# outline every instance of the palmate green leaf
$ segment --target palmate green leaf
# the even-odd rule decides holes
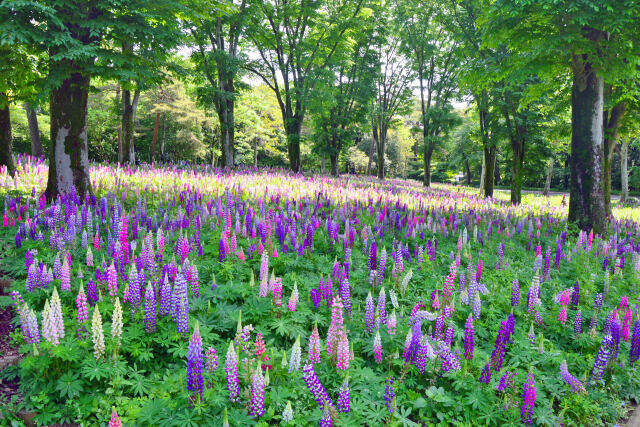
[[[90,381],[94,381],[104,379],[109,377],[110,373],[110,366],[106,363],[102,361],[98,361],[93,357],[89,357],[84,360],[82,365],[81,372],[84,377]]]
[[[412,409],[407,407],[401,407],[397,408],[393,415],[395,419],[397,419],[399,423],[403,426],[408,427],[417,427],[420,425],[409,419]]]
[[[165,418],[170,412],[170,407],[168,401],[164,399],[149,399],[146,403],[141,409],[137,415],[137,419],[139,423],[147,425],[151,425],[157,423],[159,419]]]
[[[487,404],[485,396],[485,392],[481,389],[475,388],[464,398],[463,403],[467,406],[471,406],[474,410],[482,408],[486,408]]]
[[[71,372],[67,372],[59,378],[56,385],[56,389],[60,392],[60,397],[65,397],[71,399],[80,394],[83,389],[82,380],[79,379],[76,374],[72,374]]]

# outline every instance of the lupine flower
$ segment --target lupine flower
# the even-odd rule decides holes
[[[515,372],[508,371],[501,377],[500,382],[498,387],[498,391],[503,391],[510,387],[513,383],[514,378],[518,374]]]
[[[535,406],[536,398],[536,393],[535,382],[534,377],[532,372],[530,372],[527,377],[527,381],[525,382],[523,396],[523,404],[521,412],[521,422],[526,425],[530,425],[532,423],[532,419],[533,411]]]
[[[291,311],[295,311],[299,298],[298,292],[297,283],[294,282],[294,287],[288,302],[288,309]]]
[[[320,359],[321,345],[320,339],[317,327],[317,323],[314,324],[314,328],[310,337],[309,344],[309,361],[313,364],[320,363]]]
[[[323,411],[322,416],[319,423],[320,427],[332,427],[333,425],[332,419],[328,408],[329,408],[327,403],[325,402]]]
[[[621,335],[621,329],[620,324],[616,316],[614,318],[610,328],[610,333],[612,338],[613,346],[612,348],[613,358],[612,360],[616,360],[619,352],[619,347]]]
[[[87,288],[87,300],[90,306],[91,306],[95,305],[98,300],[98,296],[96,287],[92,278],[89,278]]]
[[[386,295],[384,287],[383,286],[380,290],[378,300],[378,313],[380,320],[382,324],[386,325],[387,321],[386,304]]]
[[[205,370],[210,373],[213,373],[218,367],[218,358],[216,349],[214,347],[210,347],[206,350],[205,355]]]
[[[69,291],[70,289],[70,269],[67,257],[63,257],[64,259],[61,267],[60,270],[61,290],[64,291]]]
[[[520,288],[518,278],[514,279],[512,283],[511,304],[514,307],[518,305],[519,305],[520,297]]]
[[[168,279],[167,274],[164,274],[164,279],[160,287],[160,305],[159,314],[163,316],[168,315],[171,311],[171,286]]]
[[[564,359],[560,366],[560,372],[563,379],[566,384],[570,386],[572,392],[577,393],[584,392],[585,388],[581,382],[569,373],[567,363]]]
[[[26,316],[26,321],[28,333],[28,338],[27,342],[31,344],[40,344],[40,335],[38,327],[38,323],[36,315],[33,310],[29,310]],[[25,303],[25,310],[27,307]]]
[[[96,359],[100,359],[104,354],[105,348],[104,335],[102,321],[98,306],[97,305],[93,313],[92,322],[92,338],[94,346],[94,355]]]
[[[480,383],[489,384],[491,377],[491,372],[490,365],[491,364],[487,363],[481,372],[480,379],[479,378]]]
[[[290,423],[293,419],[293,412],[292,407],[290,401],[287,401],[287,404],[282,414],[282,418],[285,423]]]
[[[582,313],[579,309],[575,316],[574,325],[574,336],[578,337],[578,335],[582,334],[583,327],[582,323],[583,323]]]
[[[347,375],[342,385],[339,390],[339,393],[337,407],[338,412],[343,413],[348,413],[350,410],[350,393],[349,380],[349,376]]]
[[[371,333],[373,329],[375,320],[375,312],[373,300],[371,293],[369,291],[365,304],[365,325],[367,333]]]
[[[288,372],[290,373],[299,370],[300,368],[301,355],[300,336],[298,335],[294,344],[291,351],[291,356],[290,358]]]
[[[625,314],[623,319],[622,330],[622,337],[625,342],[629,341],[630,335],[630,330],[631,324],[633,317],[632,312],[630,309],[626,309]]]
[[[106,272],[107,276],[107,281],[108,285],[109,295],[113,297],[117,295],[118,291],[118,275],[115,268],[113,262],[109,267]]]
[[[451,346],[453,341],[454,329],[452,321],[447,328],[446,333],[445,331],[444,341],[447,345]]]
[[[188,332],[188,319],[189,313],[188,302],[185,297],[181,296],[179,302],[178,314],[178,318],[177,322],[178,332],[184,337]]]
[[[146,288],[145,293],[145,316],[146,332],[154,332],[156,329],[156,300],[155,293],[151,284],[151,282],[149,282]]]
[[[345,331],[343,329],[338,342],[337,351],[337,368],[343,370],[348,369],[350,360],[349,345],[348,339]]]
[[[122,319],[122,310],[120,302],[118,296],[116,298],[112,315],[111,333],[112,337],[119,343],[122,333],[123,326]]]
[[[387,324],[387,331],[390,336],[391,336],[395,335],[396,331],[397,322],[395,309],[394,309],[388,319]]]
[[[608,334],[603,338],[600,349],[595,359],[594,364],[591,375],[590,382],[593,383],[598,382],[601,380],[604,373],[604,370],[609,360],[612,351],[613,345],[613,340],[610,334]]]
[[[391,377],[386,380],[384,397],[387,407],[390,413],[393,413],[395,410],[395,393],[393,384],[395,378]]]
[[[464,338],[465,350],[464,355],[465,359],[469,360],[473,359],[474,351],[474,333],[473,318],[471,314],[470,313],[465,324],[465,333]]]
[[[336,297],[333,302],[332,307],[332,319],[331,324],[328,330],[327,337],[327,352],[330,357],[335,354],[336,354],[339,340],[343,330],[343,325],[342,304],[340,298]]]
[[[376,362],[381,364],[382,360],[382,350],[381,339],[379,331],[377,331],[373,342],[373,350]]]
[[[264,408],[265,380],[262,371],[261,363],[259,362],[253,374],[252,378],[251,405],[250,414],[257,418],[261,417],[264,413],[265,409]]]
[[[88,314],[87,299],[85,294],[83,285],[81,283],[79,290],[76,300],[77,312],[77,319],[78,323],[83,324],[88,320]]]
[[[258,359],[262,359],[264,357],[263,356],[266,352],[265,344],[261,333],[259,332],[256,337],[255,343],[254,344],[254,348],[255,354]]]
[[[238,369],[238,359],[234,349],[233,342],[230,342],[226,356],[226,374],[227,388],[229,392],[229,397],[231,402],[235,402],[238,400],[239,396]]]
[[[303,378],[308,389],[309,389],[319,406],[324,407],[325,402],[330,406],[332,406],[332,403],[323,386],[320,382],[317,376],[311,363],[307,363],[302,367],[303,373]]]
[[[115,407],[112,407],[112,411],[109,423],[108,424],[109,427],[122,427],[122,423],[116,411]]]
[[[56,288],[55,287],[52,296],[50,305],[53,324],[57,338],[62,339],[65,335],[63,318],[60,298]]]
[[[633,332],[631,340],[630,351],[630,363],[632,364],[636,362],[640,357],[640,320],[635,320],[633,328]]]
[[[196,322],[194,329],[189,341],[188,354],[187,379],[187,386],[188,390],[196,393],[201,397],[203,390],[203,375],[202,377],[203,364],[202,339],[200,335],[198,322]]]
[[[437,352],[439,356],[442,360],[441,370],[444,372],[448,372],[452,370],[456,371],[461,368],[460,363],[457,356],[453,353],[448,345],[443,342],[438,342]]]

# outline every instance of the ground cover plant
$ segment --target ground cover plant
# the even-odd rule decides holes
[[[639,394],[640,321],[638,317],[639,230],[628,209],[608,218],[606,238],[567,226],[567,210],[556,200],[527,195],[522,206],[480,197],[474,191],[446,186],[428,188],[406,180],[379,181],[368,177],[310,177],[266,169],[222,171],[204,167],[125,167],[91,164],[92,195],[81,198],[72,192],[48,203],[43,196],[47,165],[19,156],[16,177],[0,174],[4,202],[1,271],[16,280],[3,304],[12,304],[15,315],[12,341],[23,356],[20,364],[0,372],[3,379],[19,378],[22,400],[6,404],[1,414],[14,422],[19,409],[33,411],[38,425],[70,422],[88,425],[332,425],[599,425],[615,423]]]

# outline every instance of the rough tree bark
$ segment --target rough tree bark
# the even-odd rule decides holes
[[[155,159],[156,145],[159,127],[160,113],[160,111],[157,111],[156,114],[152,143],[151,156],[151,163],[153,164]]]
[[[496,150],[496,146],[490,145],[492,146],[484,146],[484,167],[485,171],[484,182],[484,197],[493,197],[495,174]]]
[[[51,144],[48,180],[45,195],[48,200],[53,200],[58,194],[71,192],[74,188],[81,199],[92,191],[90,182],[87,139],[87,106],[90,76],[77,70],[70,75],[60,86],[52,90],[50,102],[50,114]]]
[[[630,140],[626,138],[622,140],[621,155],[621,195],[620,202],[622,205],[626,204],[628,197],[628,149]]]
[[[12,155],[12,144],[11,123],[8,96],[4,93],[0,93],[0,166],[4,166],[7,168],[7,172],[12,176],[14,176],[16,171]]]
[[[483,158],[481,164],[481,172],[479,190],[479,195],[482,195],[484,191],[484,184],[486,172],[486,168],[485,155],[483,150]]]
[[[607,215],[611,215],[611,175],[614,150],[616,146],[618,138],[618,130],[620,126],[626,110],[626,102],[620,102],[609,110],[605,110],[603,114],[603,125],[604,131],[603,148],[603,191],[604,195],[605,211]]]
[[[387,131],[386,125],[382,124],[379,129],[378,136],[377,152],[378,156],[377,165],[377,175],[378,179],[383,180],[385,179],[385,158],[384,156],[386,147]]]
[[[546,178],[543,193],[544,196],[548,196],[550,192],[551,182],[554,163],[554,159],[552,158],[551,158],[548,163]]]
[[[31,152],[32,156],[36,157],[40,157],[44,155],[44,152],[40,136],[37,114],[36,110],[27,102],[25,102],[24,106],[28,122],[30,138],[31,148]]]
[[[574,56],[572,66],[573,78],[571,104],[572,108],[571,170],[570,197],[568,220],[583,230],[592,230],[597,234],[602,234],[606,232],[606,214],[603,191],[602,178],[603,120],[604,95],[603,90],[603,78],[599,76],[585,55],[580,57]],[[595,34],[591,38],[601,37],[601,35]]]

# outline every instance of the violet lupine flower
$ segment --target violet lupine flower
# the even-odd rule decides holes
[[[381,251],[379,265],[377,271],[376,283],[379,285],[383,282],[385,273],[387,257],[387,253],[386,248],[385,246]],[[375,264],[374,267],[375,269]]]
[[[519,282],[517,278],[515,278],[512,283],[511,304],[512,307],[519,305],[520,297],[520,289]]]
[[[630,363],[632,364],[636,362],[640,357],[640,320],[635,320],[633,328],[633,333],[631,338],[630,351]]]
[[[259,362],[253,374],[252,378],[251,405],[250,414],[257,418],[261,417],[265,413],[264,404],[265,385],[266,387],[265,379],[262,372],[261,362]]]
[[[472,302],[472,311],[473,315],[476,320],[479,320],[481,315],[481,310],[482,306],[479,292],[476,292]]]
[[[583,319],[581,310],[578,310],[575,317],[574,324],[574,336],[577,336],[583,333]]]
[[[450,322],[445,333],[444,340],[444,341],[447,345],[451,346],[453,342],[453,338],[454,332],[453,322]]]
[[[580,298],[580,288],[578,280],[574,285],[573,290],[571,294],[571,304],[574,309],[578,307]]]
[[[438,340],[442,339],[443,330],[444,326],[444,317],[442,314],[437,317],[435,321],[435,325],[433,337],[434,339]]]
[[[510,387],[513,383],[514,379],[518,372],[514,372],[508,371],[501,377],[498,387],[498,391],[503,391]]]
[[[303,378],[307,387],[320,407],[324,407],[325,401],[329,406],[333,406],[331,401],[323,386],[320,382],[317,376],[311,363],[307,363],[302,367],[303,373]]]
[[[331,427],[333,426],[333,422],[329,411],[327,403],[325,402],[323,411],[322,416],[320,420],[319,426],[322,427]]]
[[[92,306],[98,301],[98,297],[97,290],[95,286],[95,284],[92,278],[91,277],[88,281],[87,290],[87,301],[91,307]]]
[[[195,392],[201,396],[203,391],[203,375],[202,377],[203,364],[202,339],[199,332],[199,324],[196,322],[193,333],[190,338],[188,352],[188,360],[187,373],[188,371],[187,386],[188,390]],[[148,290],[151,287],[149,283]]]
[[[473,316],[470,314],[467,319],[465,325],[464,343],[465,347],[464,356],[465,359],[469,360],[473,359],[474,351],[474,335]]]
[[[213,373],[218,367],[218,358],[216,349],[214,347],[210,347],[206,350],[205,355],[205,370],[210,373]]]
[[[526,425],[530,425],[532,423],[532,419],[533,411],[535,406],[536,398],[536,393],[535,382],[534,377],[532,372],[529,372],[527,379],[524,386],[523,399],[523,404],[521,412],[521,422]]]
[[[373,305],[373,298],[370,291],[365,302],[364,314],[365,330],[369,335],[373,331],[373,327],[375,320],[375,309]]]
[[[585,389],[582,383],[572,375],[569,373],[567,363],[564,359],[560,366],[560,372],[563,379],[566,384],[570,386],[572,392],[577,393],[584,392]]]
[[[453,370],[456,371],[461,368],[459,360],[456,354],[452,353],[450,347],[443,342],[438,342],[437,352],[439,356],[442,360],[441,370],[444,372],[448,372]]]
[[[135,263],[133,263],[130,271],[129,278],[129,299],[131,303],[134,310],[138,308],[140,304],[141,300],[141,289],[144,285],[144,283],[140,283],[138,271]]]
[[[151,282],[149,282],[145,291],[145,316],[146,332],[154,332],[156,329],[156,300],[155,293],[151,284]]]
[[[320,339],[317,327],[317,323],[316,323],[310,337],[309,344],[309,361],[313,364],[320,363],[320,359],[321,345]]]
[[[79,291],[76,299],[77,313],[77,320],[79,324],[84,324],[88,319],[88,312],[87,299],[82,285],[80,285]]]
[[[28,338],[29,338],[27,342],[31,344],[40,344],[40,335],[38,325],[38,321],[35,312],[30,309],[26,316],[26,321],[28,333]],[[25,309],[27,308],[25,303]]]
[[[343,301],[343,305],[349,315],[351,315],[351,308],[352,308],[350,296],[350,286],[348,276],[347,278],[346,273],[342,278],[339,288],[341,300]]]
[[[610,333],[612,338],[613,346],[612,348],[613,352],[613,356],[612,360],[616,360],[618,356],[619,351],[619,347],[621,336],[621,329],[620,324],[616,316],[614,318],[610,328]]]
[[[226,354],[226,362],[225,360],[226,368],[226,374],[227,388],[229,392],[229,397],[231,402],[237,402],[239,398],[238,366],[238,359],[236,353],[234,349],[233,341],[231,341]]]
[[[384,287],[383,286],[380,290],[378,298],[378,313],[380,321],[383,325],[387,325],[387,321],[386,302],[386,295]]]
[[[481,372],[480,379],[479,378],[480,383],[489,384],[491,377],[491,372],[490,365],[491,364],[487,363]]]
[[[349,379],[348,374],[339,390],[338,400],[337,404],[337,408],[338,412],[343,413],[348,413],[350,410],[350,394]]]
[[[188,302],[185,297],[180,297],[179,303],[177,325],[178,332],[185,337],[188,332],[188,325],[189,307]]]
[[[501,322],[501,325],[498,331],[493,352],[491,356],[491,364],[492,368],[495,372],[499,372],[501,370],[504,358],[505,347],[509,337],[509,334],[506,322]]]
[[[375,240],[373,240],[369,249],[369,266],[370,270],[375,270],[377,266],[377,246]]]
[[[386,381],[384,397],[387,407],[390,413],[393,413],[395,410],[395,393],[393,384],[394,382],[394,377],[389,377]]]
[[[164,279],[160,287],[160,305],[159,314],[163,316],[168,315],[171,311],[171,287],[170,283],[166,274],[165,273]]]
[[[381,339],[379,331],[377,331],[373,342],[373,350],[375,359],[377,363],[381,363],[382,361],[382,350]]]
[[[595,359],[590,379],[590,383],[599,382],[602,378],[606,366],[609,360],[612,351],[613,345],[613,340],[610,334],[606,334],[603,338],[600,349]]]

